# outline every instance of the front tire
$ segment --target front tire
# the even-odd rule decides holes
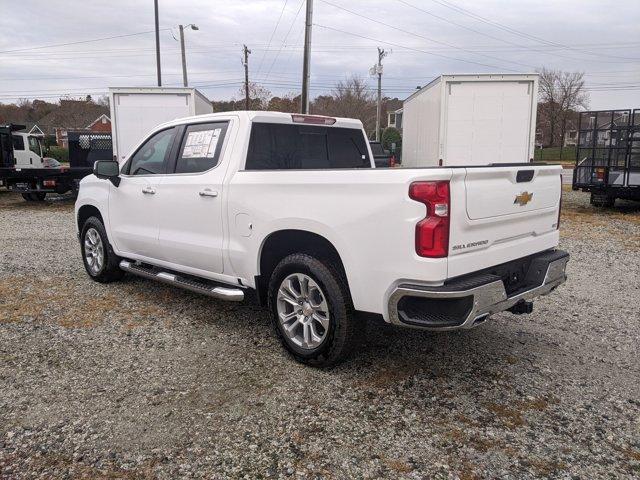
[[[352,351],[356,343],[356,327],[347,286],[337,267],[329,262],[323,262],[309,255],[303,254],[292,254],[283,259],[275,268],[270,278],[268,292],[268,304],[277,336],[287,351],[299,362],[317,367],[330,367],[344,360]]]
[[[30,193],[22,193],[22,196],[24,200],[29,201],[43,201],[46,197],[46,192],[34,192]]]
[[[109,283],[119,280],[124,276],[124,272],[119,267],[120,258],[115,255],[108,241],[106,231],[100,219],[96,217],[90,217],[85,222],[82,228],[81,235],[81,251],[85,268],[91,279],[101,283]]]

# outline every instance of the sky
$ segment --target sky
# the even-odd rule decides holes
[[[314,0],[311,64],[310,97],[330,92],[336,82],[355,74],[364,78],[373,92],[377,83],[368,71],[377,60],[377,46],[390,52],[384,59],[383,95],[403,99],[438,75],[460,73],[528,73],[544,67],[585,73],[590,109],[640,108],[640,0]],[[7,2],[0,18],[0,103],[16,102],[20,98],[39,98],[54,101],[61,97],[101,96],[112,86],[156,86],[156,74],[153,0],[74,1],[24,0],[18,3]],[[185,30],[189,83],[213,100],[241,98],[240,90],[243,80],[242,45],[248,45],[250,80],[261,84],[275,95],[300,93],[305,12],[304,0],[159,0],[162,80],[165,86],[182,86],[182,78],[177,25],[197,24],[199,30]]]

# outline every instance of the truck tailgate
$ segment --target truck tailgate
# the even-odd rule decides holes
[[[451,184],[451,214],[448,277],[454,277],[512,260],[555,247],[558,241],[558,216],[561,193],[560,166],[519,165],[515,166],[493,166],[474,168],[454,169]]]

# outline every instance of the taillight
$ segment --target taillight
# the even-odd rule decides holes
[[[56,180],[44,180],[43,182],[43,186],[48,187],[55,187],[56,185]]]
[[[449,218],[450,204],[450,194],[449,181],[435,181],[431,182],[415,182],[410,185],[409,194],[410,198],[426,205],[426,217],[416,225],[415,243],[416,253],[423,257],[439,258],[448,256],[450,222]]]
[[[558,212],[557,224],[557,228],[559,231],[560,227],[561,214],[562,204],[563,184],[563,178],[561,173],[560,175],[560,196]]]
[[[595,173],[596,173],[596,177],[599,182],[604,182],[605,173],[605,169],[603,168],[596,168]]]

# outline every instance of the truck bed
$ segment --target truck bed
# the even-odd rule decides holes
[[[561,166],[522,164],[483,167],[433,168],[412,168],[318,171],[239,171],[232,177],[229,189],[230,237],[235,240],[230,244],[231,268],[240,274],[252,271],[260,246],[252,237],[263,238],[282,225],[296,225],[302,230],[311,231],[328,239],[340,253],[349,280],[355,307],[360,310],[385,314],[390,291],[398,284],[407,280],[430,286],[442,285],[448,279],[554,248],[558,245],[558,216],[561,191]],[[449,181],[451,194],[449,248],[448,256],[441,258],[425,258],[416,254],[416,226],[425,216],[425,205],[409,198],[409,188],[413,182]],[[251,237],[246,236],[244,225],[235,218],[253,220]],[[521,205],[515,201],[517,196],[533,193],[533,197]],[[252,198],[261,198],[260,202],[247,202]],[[367,271],[366,279],[359,275]],[[518,181],[519,175],[526,180]]]

